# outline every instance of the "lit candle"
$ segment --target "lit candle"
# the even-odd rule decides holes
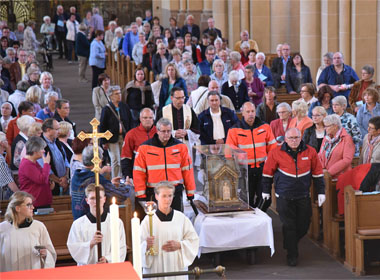
[[[137,216],[137,212],[134,212],[134,218],[131,219],[132,237],[132,244],[133,262],[133,266],[140,279],[142,279],[142,266],[141,247],[141,242],[140,244],[141,237],[141,233],[140,220]]]
[[[112,263],[115,263],[120,262],[120,248],[119,244],[120,240],[119,227],[119,207],[116,203],[115,197],[113,197],[112,202],[113,202],[111,206],[110,207],[110,213],[111,233],[111,259]]]

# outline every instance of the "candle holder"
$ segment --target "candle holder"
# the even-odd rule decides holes
[[[153,216],[157,209],[157,205],[155,202],[151,201],[147,201],[144,206],[144,210],[145,212],[149,217],[149,225],[150,237],[154,236],[153,235]],[[146,253],[146,255],[148,255],[152,256],[157,255],[157,250],[154,249],[154,246],[152,246]]]

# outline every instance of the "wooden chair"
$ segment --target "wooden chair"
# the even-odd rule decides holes
[[[364,240],[371,240],[380,239],[380,220],[379,216],[380,210],[380,194],[372,195],[364,195],[360,192],[356,192],[351,186],[346,186],[344,190],[345,200],[345,229],[346,253],[345,266],[351,270],[356,272],[356,275],[365,275],[364,252]]]

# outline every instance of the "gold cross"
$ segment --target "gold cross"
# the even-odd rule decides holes
[[[111,132],[108,130],[104,133],[98,133],[97,129],[100,123],[96,118],[93,118],[91,122],[90,123],[92,126],[92,133],[86,133],[82,131],[79,133],[77,137],[82,141],[86,139],[92,139],[93,141],[93,152],[94,156],[91,162],[95,164],[92,170],[95,174],[95,185],[98,186],[99,184],[99,174],[101,170],[100,166],[101,160],[99,157],[98,146],[98,140],[101,138],[105,138],[108,140],[113,136]]]

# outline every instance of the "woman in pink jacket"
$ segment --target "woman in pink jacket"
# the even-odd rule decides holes
[[[323,140],[322,144],[321,149],[318,155],[321,162],[323,168],[329,172],[333,179],[335,179],[341,174],[351,169],[351,163],[353,159],[355,151],[355,146],[351,137],[342,126],[339,115],[334,114],[332,115],[328,115],[323,121],[325,126],[326,134]]]

